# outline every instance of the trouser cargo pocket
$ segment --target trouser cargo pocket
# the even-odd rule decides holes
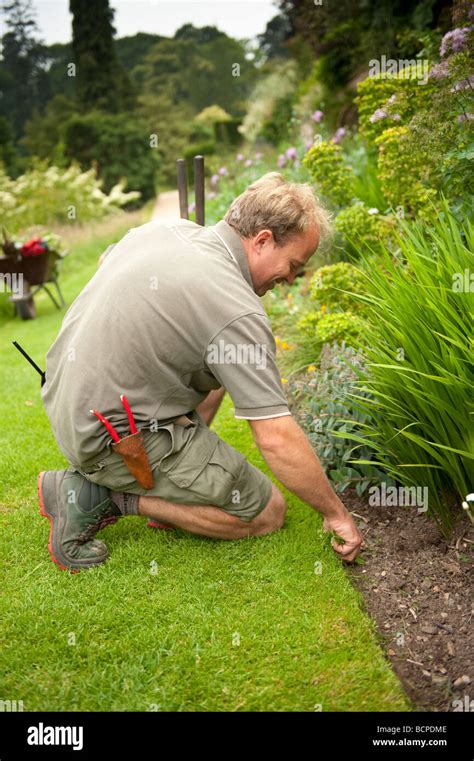
[[[213,432],[206,427],[199,426],[191,440],[176,461],[164,461],[161,469],[168,479],[181,488],[189,491],[191,504],[196,499],[202,504],[220,507],[226,506],[232,498],[232,493],[237,484],[246,460],[242,454],[224,442]]]

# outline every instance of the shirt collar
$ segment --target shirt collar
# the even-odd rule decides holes
[[[210,227],[224,243],[227,249],[238,265],[241,271],[243,276],[254,291],[254,287],[248,263],[247,255],[243,246],[241,239],[236,231],[224,220],[220,220],[218,223]]]

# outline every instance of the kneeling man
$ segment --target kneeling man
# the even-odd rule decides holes
[[[248,420],[256,443],[271,470],[284,486],[324,516],[324,529],[335,532],[343,541],[332,545],[344,560],[353,561],[363,540],[346,508],[334,493],[307,438],[290,414],[275,360],[276,348],[269,321],[259,298],[277,283],[292,282],[317,248],[328,227],[328,217],[308,185],[289,184],[280,174],[270,173],[251,185],[232,203],[223,220],[206,228],[183,219],[165,225],[155,221],[130,230],[118,243],[109,248],[100,268],[68,310],[58,337],[47,355],[43,402],[59,446],[71,466],[67,470],[43,472],[38,480],[41,511],[50,521],[49,552],[60,568],[78,572],[106,561],[108,548],[94,536],[102,527],[126,515],[143,515],[159,526],[171,526],[216,539],[232,540],[269,533],[283,527],[286,509],[285,498],[269,478],[209,428],[225,392],[230,394],[237,418]],[[146,464],[145,482],[113,443],[129,436],[136,423]]]

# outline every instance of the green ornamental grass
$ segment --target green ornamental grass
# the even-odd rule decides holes
[[[367,306],[367,330],[363,338],[363,350],[368,362],[367,372],[361,374],[359,382],[370,398],[359,398],[359,404],[370,413],[372,422],[365,424],[365,433],[352,439],[369,445],[387,474],[404,485],[429,487],[429,511],[446,533],[450,531],[454,517],[449,507],[449,498],[455,495],[459,504],[472,489],[474,483],[472,325],[474,298],[470,270],[474,237],[471,222],[460,225],[444,201],[443,210],[431,226],[420,223],[403,223],[399,237],[400,258],[393,258],[385,247],[378,267],[371,265],[366,270],[367,293],[358,296]]]

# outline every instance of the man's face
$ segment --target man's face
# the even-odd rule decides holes
[[[283,246],[276,246],[271,230],[265,229],[260,231],[254,236],[242,241],[246,251],[255,292],[261,297],[277,283],[285,281],[291,284],[294,280],[298,272],[302,269],[319,245],[319,232],[316,226],[308,228],[304,233],[294,236]]]

